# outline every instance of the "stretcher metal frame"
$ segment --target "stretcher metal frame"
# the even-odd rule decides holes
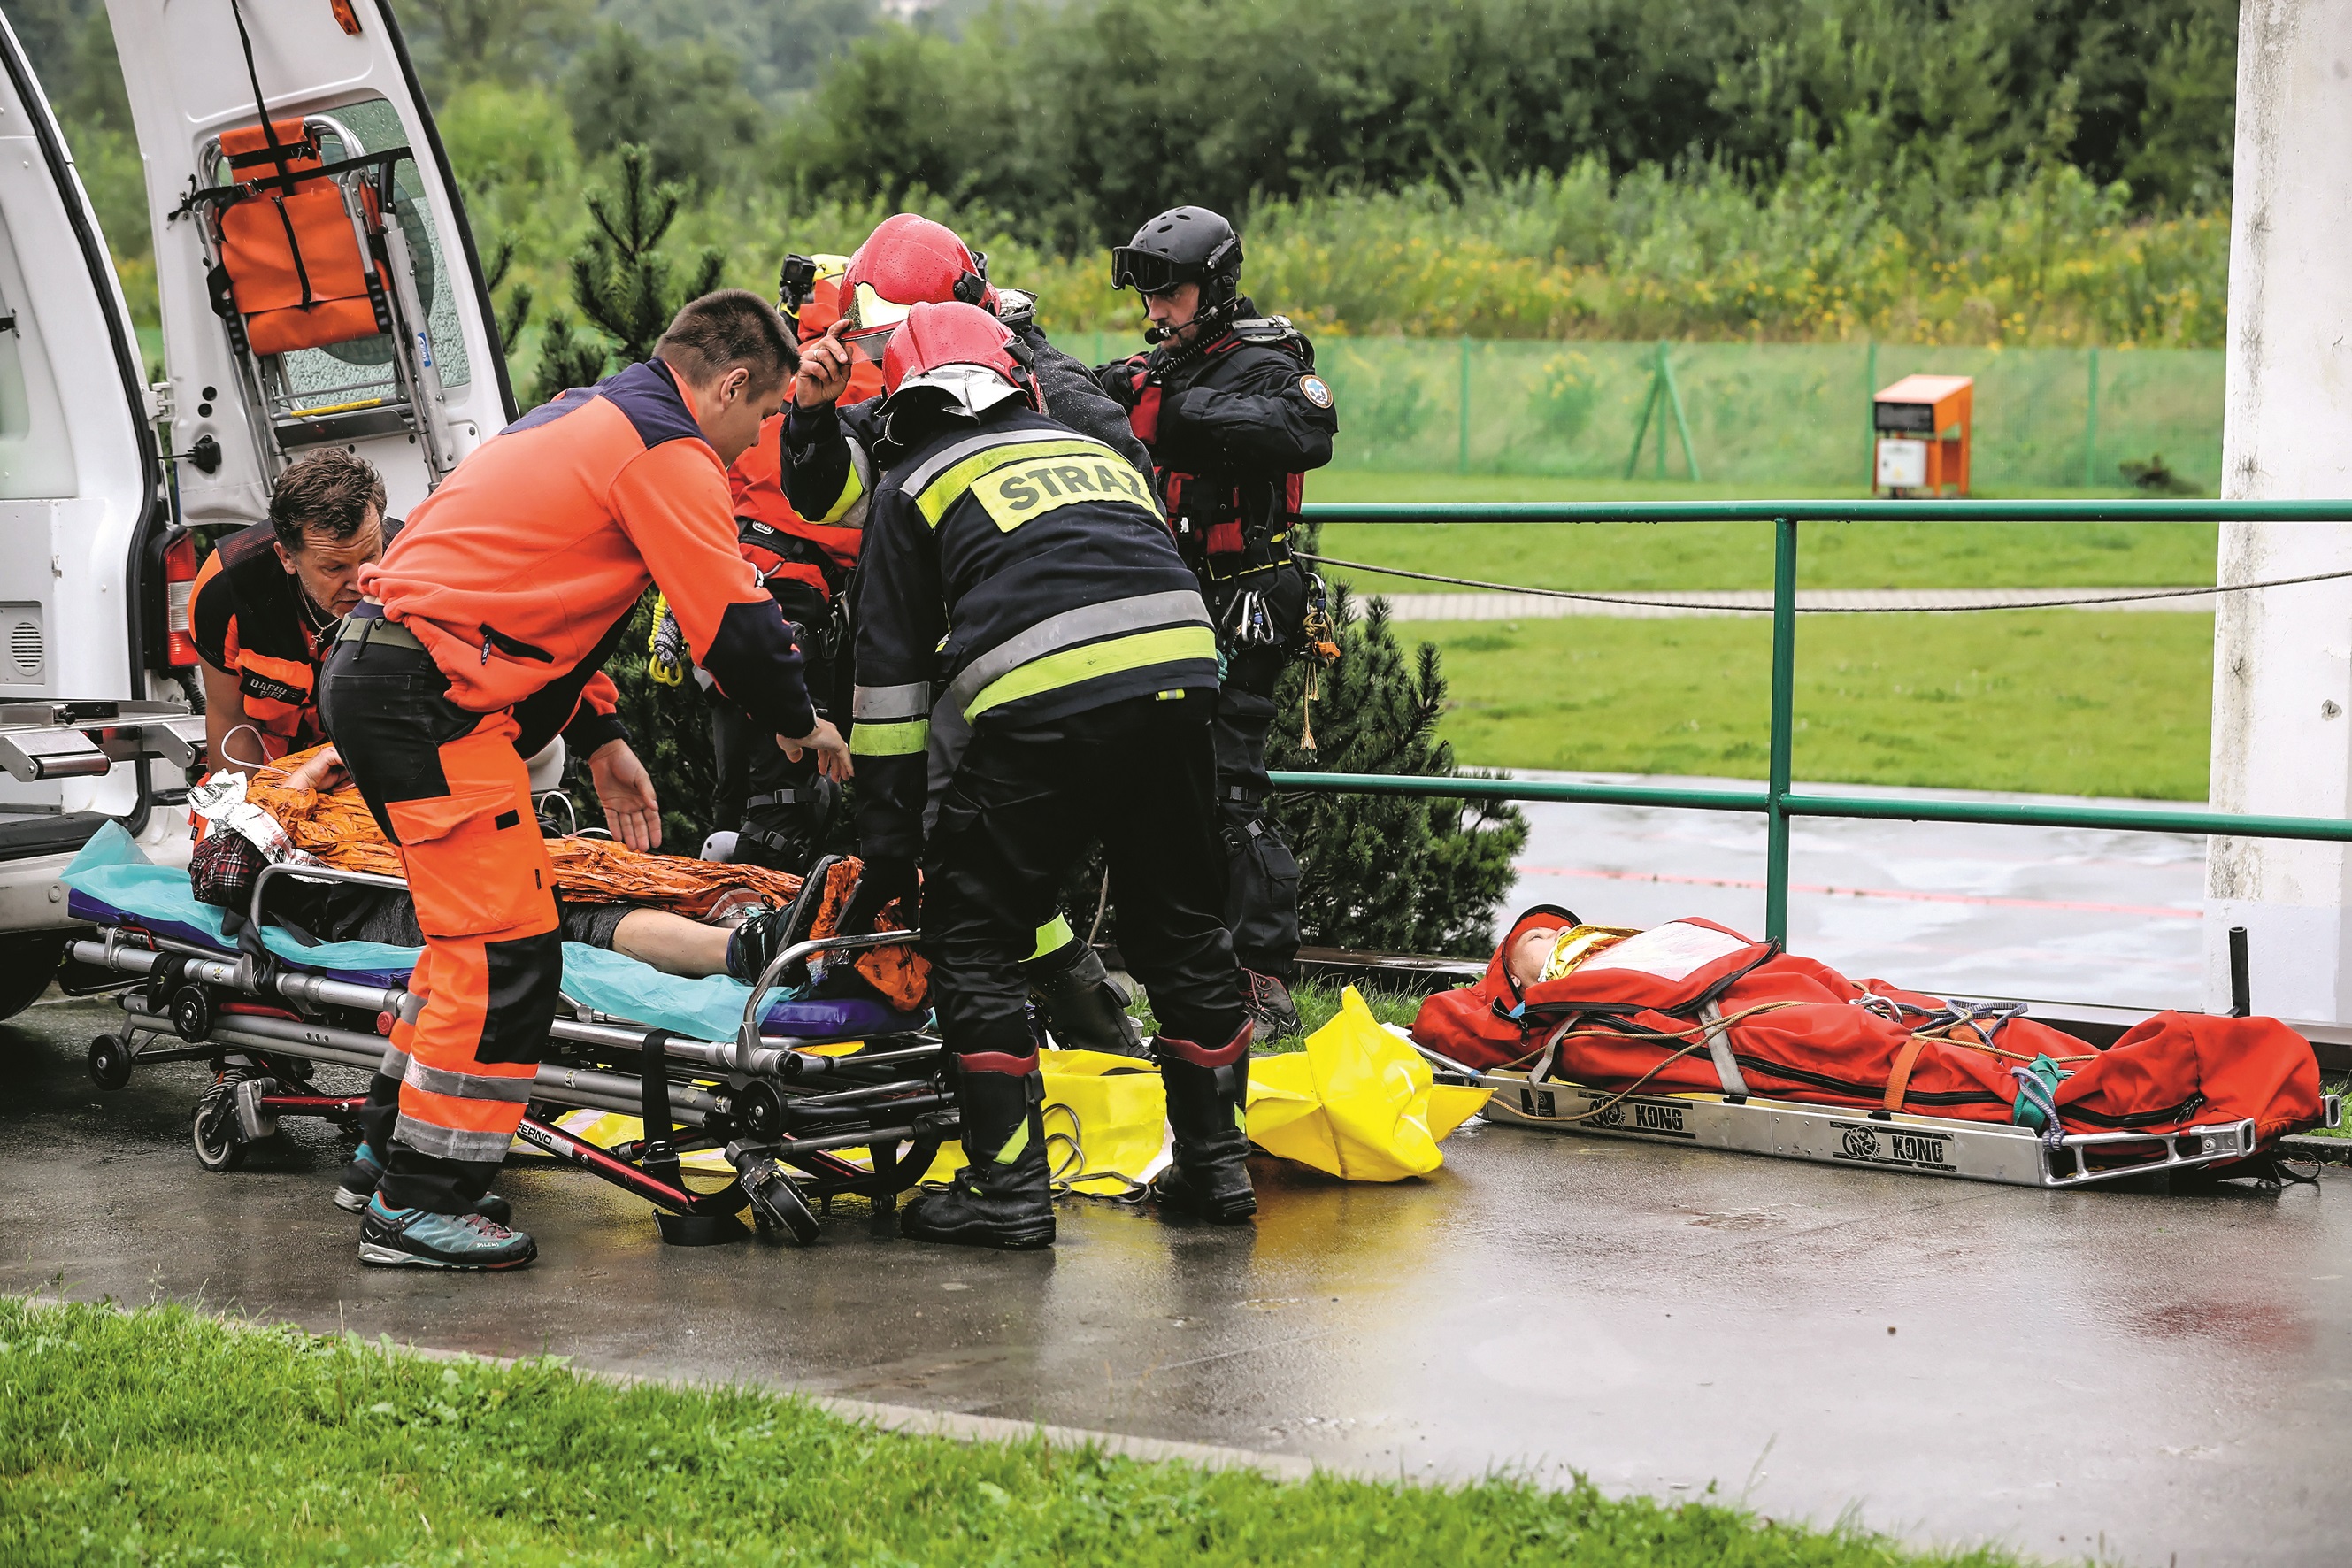
[[[2254,1158],[2261,1151],[2252,1120],[2195,1124],[2168,1133],[2136,1131],[2063,1133],[2054,1139],[2023,1126],[1770,1099],[1696,1093],[1627,1093],[1557,1079],[1538,1080],[1525,1068],[1476,1071],[1424,1048],[1423,1052],[1445,1076],[1495,1091],[1482,1114],[1492,1122],[1589,1136],[1726,1151],[1862,1169],[2053,1189],[2074,1187],[2228,1164]],[[2323,1095],[2321,1126],[2342,1125],[2341,1100]]]
[[[524,1144],[651,1202],[663,1240],[680,1246],[740,1241],[751,1234],[739,1217],[748,1207],[761,1236],[807,1246],[819,1237],[818,1211],[843,1194],[866,1197],[877,1226],[888,1223],[898,1195],[922,1179],[942,1144],[961,1135],[951,1067],[941,1042],[929,1030],[844,1039],[762,1034],[766,996],[817,960],[915,940],[899,931],[807,940],[778,952],[753,985],[733,1038],[708,1041],[593,1012],[564,999],[572,1015],[556,1018],[518,1135]],[[216,1079],[192,1112],[192,1144],[205,1169],[232,1171],[289,1115],[352,1123],[365,1096],[318,1092],[310,1083],[317,1066],[378,1070],[394,1019],[416,1017],[421,1000],[404,988],[362,984],[289,966],[257,942],[266,889],[277,876],[405,889],[401,879],[310,866],[262,867],[251,893],[248,935],[234,953],[157,935],[126,921],[68,944],[72,961],[112,976],[125,1016],[121,1033],[99,1035],[89,1047],[89,1072],[101,1089],[123,1089],[139,1065],[205,1059],[219,1073],[231,1051],[257,1064],[248,1077]],[[574,1109],[641,1116],[643,1138],[608,1149],[556,1124]],[[701,1191],[688,1185],[680,1155],[719,1148],[735,1173],[724,1187]],[[867,1047],[842,1057],[811,1049],[853,1040]]]

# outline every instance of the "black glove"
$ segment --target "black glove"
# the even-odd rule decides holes
[[[919,886],[915,860],[906,856],[880,856],[865,858],[860,877],[837,929],[843,936],[865,935],[873,932],[877,920],[892,901],[905,898],[910,917],[915,913]],[[909,919],[909,926],[919,925],[919,920]]]

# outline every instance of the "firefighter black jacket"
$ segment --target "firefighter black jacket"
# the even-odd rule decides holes
[[[940,419],[934,436],[885,470],[874,492],[850,610],[856,648],[851,746],[858,767],[860,841],[868,856],[914,855],[928,815],[952,779],[975,725],[1048,722],[1139,695],[1205,701],[1219,683],[1215,639],[1195,580],[1178,554],[1145,479],[1112,447],[1013,401],[975,421]]]

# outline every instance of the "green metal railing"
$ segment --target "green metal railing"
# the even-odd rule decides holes
[[[2352,820],[2231,814],[2196,809],[1960,801],[1902,795],[1844,795],[1791,789],[1799,527],[1803,521],[2016,522],[2352,521],[2352,501],[1823,501],[1640,503],[1310,504],[1304,510],[1309,523],[1559,523],[1769,521],[1776,527],[1768,780],[1763,786],[1697,788],[1496,779],[1278,772],[1271,779],[1279,789],[1473,799],[1544,801],[1762,814],[1768,826],[1766,932],[1774,941],[1786,938],[1790,821],[1801,816],[1972,823],[2352,842]]]

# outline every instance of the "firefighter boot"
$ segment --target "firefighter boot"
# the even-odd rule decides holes
[[[912,1199],[900,1214],[900,1234],[911,1239],[1017,1250],[1042,1248],[1055,1241],[1055,1222],[1042,1121],[1043,1085],[1034,1051],[1023,1058],[1002,1053],[971,1053],[959,1057],[963,1148],[969,1161],[945,1190],[929,1189]]]
[[[1132,998],[1110,978],[1099,956],[1089,944],[1074,937],[1062,946],[1022,963],[1034,998],[1042,1005],[1056,1046],[1140,1058],[1148,1054],[1139,1028],[1126,1008]]]
[[[1256,1204],[1245,1158],[1249,1145],[1244,1111],[1253,1026],[1245,1021],[1233,1038],[1221,1047],[1208,1047],[1162,1036],[1152,1047],[1161,1065],[1172,1138],[1171,1163],[1153,1183],[1153,1194],[1163,1207],[1193,1213],[1219,1224],[1243,1223],[1255,1215]]]

